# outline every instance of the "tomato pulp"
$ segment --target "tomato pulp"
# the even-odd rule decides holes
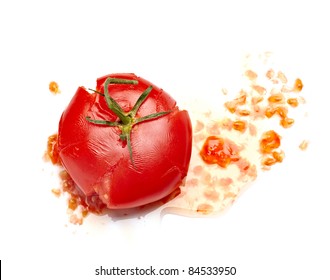
[[[109,209],[119,209],[136,207],[162,199],[178,188],[187,174],[191,155],[192,143],[192,128],[188,112],[177,107],[176,102],[169,94],[146,80],[133,74],[112,74],[97,79],[96,91],[90,92],[83,87],[78,88],[75,95],[62,115],[59,123],[58,138],[58,148],[59,156],[64,167],[82,192],[88,197],[97,196],[106,204]],[[140,99],[143,94],[145,99]],[[112,102],[113,107],[108,105]]]

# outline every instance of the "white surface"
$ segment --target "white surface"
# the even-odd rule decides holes
[[[108,267],[147,267],[188,269],[189,266],[235,266],[238,274],[230,279],[330,279],[328,267],[330,247],[329,213],[330,215],[328,165],[330,153],[327,139],[329,98],[329,43],[326,37],[329,22],[326,1],[302,1],[234,1],[137,1],[0,1],[0,37],[1,123],[0,154],[2,162],[0,196],[0,254],[4,279],[99,279],[93,271],[101,265]],[[111,221],[105,217],[87,220],[81,228],[68,225],[64,205],[50,193],[51,184],[56,184],[56,174],[50,174],[41,159],[47,136],[56,131],[57,123],[61,113],[79,85],[94,87],[96,77],[112,72],[133,72],[164,88],[180,102],[185,102],[187,98],[218,90],[233,82],[225,78],[240,67],[240,56],[249,52],[274,51],[303,78],[309,109],[309,124],[305,129],[311,144],[305,153],[294,153],[285,166],[260,177],[225,215],[214,219],[194,219],[167,214],[161,221],[152,213],[139,219]],[[48,84],[52,79],[59,83],[62,94],[54,97],[48,90]],[[182,276],[177,278],[201,279],[206,276]]]

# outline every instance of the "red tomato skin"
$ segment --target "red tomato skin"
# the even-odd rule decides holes
[[[103,92],[103,85],[107,77],[111,77],[138,80],[138,85],[109,84],[109,93],[127,113],[132,108],[138,98],[149,85],[153,86],[151,93],[139,109],[136,117],[142,117],[156,112],[169,111],[172,112],[157,119],[137,124],[132,128],[131,137],[134,165],[132,163],[126,143],[119,139],[120,132],[118,128],[94,124],[87,121],[86,116],[96,119],[114,121],[118,119],[107,106],[103,96],[95,93],[89,93],[82,87],[78,88],[77,92],[66,109],[63,113],[59,124],[58,143],[59,154],[64,167],[81,190],[88,196],[97,194],[109,209],[118,209],[136,207],[156,201],[163,198],[173,192],[181,183],[187,174],[191,155],[192,141],[192,129],[190,119],[187,111],[181,111],[177,108],[175,100],[164,91],[147,81],[132,74],[112,74],[98,79],[96,90]]]

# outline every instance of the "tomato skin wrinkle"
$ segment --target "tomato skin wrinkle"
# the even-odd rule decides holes
[[[111,74],[98,79],[96,89],[91,94],[84,88],[80,86],[63,114],[59,123],[58,140],[58,152],[64,167],[81,190],[87,196],[96,193],[109,209],[118,209],[136,207],[162,199],[178,188],[187,174],[192,150],[192,127],[188,112],[184,110],[179,110],[174,99],[166,92],[144,79],[133,74]],[[109,106],[109,101],[115,101],[115,110],[121,110],[122,116],[131,118],[126,123]],[[133,80],[137,83],[110,83],[111,79]]]

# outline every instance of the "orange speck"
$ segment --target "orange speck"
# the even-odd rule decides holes
[[[220,186],[225,187],[226,187],[233,183],[233,179],[229,177],[225,178],[221,178],[219,181]]]
[[[275,94],[272,94],[268,99],[269,102],[272,103],[280,103],[284,101],[284,97],[283,94],[279,93]]]
[[[82,225],[83,221],[83,219],[81,218],[77,218],[79,217],[75,214],[72,214],[70,217],[70,223],[77,225]]]
[[[226,108],[227,108],[229,112],[233,113],[235,112],[238,105],[236,101],[234,100],[230,101],[229,101],[224,104]]]
[[[266,154],[274,152],[273,151],[273,150],[279,147],[281,143],[280,137],[274,130],[270,130],[264,133],[263,134],[260,141],[260,149],[261,153],[266,153]]]
[[[273,69],[270,69],[266,72],[266,76],[269,80],[270,79],[274,78],[275,73]]]
[[[70,198],[68,202],[68,207],[69,209],[74,210],[78,207],[78,203],[76,199],[74,198]]]
[[[266,88],[263,87],[259,85],[253,85],[252,88],[254,90],[258,93],[262,95],[266,93]]]
[[[249,116],[250,115],[250,111],[245,109],[241,109],[236,112],[241,116]]]
[[[254,71],[250,70],[248,70],[245,72],[245,76],[249,78],[251,80],[255,80],[257,79],[257,75]]]
[[[258,105],[254,105],[252,106],[253,112],[253,116],[255,119],[260,118],[264,118],[265,113],[265,109],[262,106]]]
[[[244,132],[246,129],[246,121],[236,120],[238,121],[234,121],[233,124],[233,129],[238,130],[236,131]]]
[[[54,188],[51,190],[54,195],[58,197],[61,195],[61,190],[57,188],[56,189]]]
[[[261,102],[262,100],[263,102],[263,97],[261,96],[256,96],[252,97],[251,101],[252,105],[254,105]]]
[[[247,175],[251,177],[252,180],[255,180],[257,177],[257,170],[256,165],[251,165],[249,169],[248,170]]]
[[[61,180],[61,181],[70,180],[71,178],[67,171],[65,170],[63,170],[59,172],[59,176]]]
[[[238,105],[244,105],[246,102],[247,93],[243,90],[242,91],[241,89],[240,94],[236,99],[235,97],[235,101],[236,101]]]
[[[300,92],[303,88],[303,84],[301,80],[302,79],[297,78],[295,81],[293,89],[293,91],[298,92]]]
[[[275,110],[278,115],[282,118],[286,118],[287,116],[288,110],[287,108],[283,106],[278,106],[280,107],[276,107]]]
[[[86,218],[89,213],[90,212],[86,209],[83,209],[81,213],[82,213],[82,217],[85,218]]]
[[[222,120],[221,124],[221,128],[224,129],[231,130],[233,125],[233,121],[231,119],[227,118],[226,118]]]
[[[297,99],[298,98],[289,98],[288,97],[287,102],[291,107],[297,107],[299,103]]]
[[[204,196],[208,199],[212,201],[218,201],[219,197],[219,193],[212,187],[208,187],[204,192]]]
[[[227,199],[235,199],[237,195],[238,194],[236,194],[232,192],[228,192],[224,194],[224,198]]]
[[[60,92],[58,84],[54,81],[51,81],[49,84],[49,89],[51,93],[55,94],[59,94]]]
[[[239,168],[241,177],[242,177],[248,174],[249,170],[251,166],[251,164],[249,160],[242,158],[240,160],[236,162],[237,167]]]
[[[266,166],[271,166],[275,164],[276,164],[277,161],[275,161],[277,160],[271,157],[266,157],[268,158],[263,159],[262,164]]]
[[[283,72],[281,71],[279,71],[277,75],[277,78],[284,84],[286,84],[288,80],[287,79],[287,78]]]
[[[282,162],[284,158],[284,156],[285,156],[283,151],[277,152],[278,151],[274,151],[272,154],[274,159],[278,162]]]
[[[300,143],[299,148],[304,151],[308,148],[309,142],[306,140],[304,140]]]
[[[294,119],[286,117],[286,118],[281,119],[280,123],[283,128],[287,128],[291,127],[294,123]]]
[[[271,107],[267,107],[265,110],[265,116],[268,118],[270,118],[275,114],[276,110],[275,108]]]
[[[210,214],[213,210],[213,206],[210,205],[205,203],[203,204],[198,205],[197,210],[198,213],[206,214]]]

